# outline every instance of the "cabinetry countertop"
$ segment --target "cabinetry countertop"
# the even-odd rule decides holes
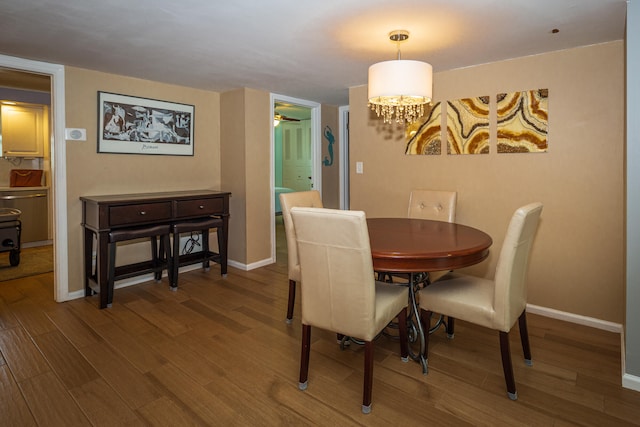
[[[0,186],[0,191],[4,192],[9,191],[31,191],[35,190],[48,191],[49,187],[45,186],[33,187],[18,187]]]

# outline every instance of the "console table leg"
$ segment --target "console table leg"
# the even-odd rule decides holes
[[[100,298],[100,308],[104,308],[108,307],[109,303],[108,276],[108,232],[99,232],[97,235],[97,247],[96,262],[97,272],[96,276],[100,292],[99,296]]]
[[[219,251],[220,256],[221,274],[226,278],[227,272],[227,257],[228,235],[228,224],[229,216],[224,214],[223,219],[223,230],[218,229],[217,231]]]

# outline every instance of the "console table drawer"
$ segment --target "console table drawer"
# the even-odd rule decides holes
[[[185,200],[180,200],[176,202],[177,209],[176,214],[176,218],[194,217],[206,215],[222,214],[225,212],[224,201],[225,199],[221,197],[216,198]]]
[[[170,221],[171,217],[171,202],[161,202],[159,203],[152,203],[116,206],[109,207],[110,226],[129,225],[133,225],[138,223]]]

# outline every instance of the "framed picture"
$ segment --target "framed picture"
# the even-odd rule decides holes
[[[155,155],[171,155],[194,156],[194,142],[193,138],[194,124],[194,105],[189,105],[103,92],[98,92],[98,153],[146,154]]]

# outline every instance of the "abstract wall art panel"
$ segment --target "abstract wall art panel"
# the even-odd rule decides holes
[[[422,118],[406,126],[405,132],[407,142],[405,154],[414,155],[440,155],[442,139],[441,132],[441,103],[437,102],[432,105],[425,106],[425,113]]]
[[[546,152],[548,148],[548,88],[527,91],[497,94],[497,153],[513,153]]]
[[[450,101],[447,102],[447,152],[454,155],[461,154],[489,154],[489,96],[480,96],[482,97],[469,98]]]

